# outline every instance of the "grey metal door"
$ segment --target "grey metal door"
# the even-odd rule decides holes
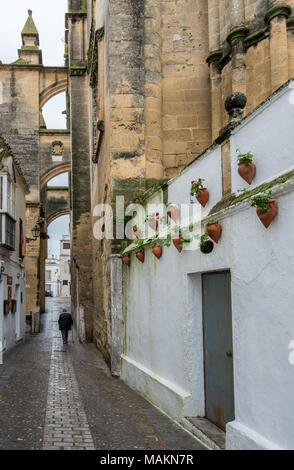
[[[231,277],[230,272],[216,272],[202,275],[203,297],[204,346],[205,374],[206,412],[207,418],[221,428],[224,429],[226,424],[234,419],[234,398],[233,365],[232,324],[231,299]]]

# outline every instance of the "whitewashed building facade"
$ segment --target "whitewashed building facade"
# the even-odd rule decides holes
[[[10,149],[6,144],[4,140],[0,138],[0,353],[7,350],[24,338],[25,328],[26,301],[25,296],[26,283],[25,272],[25,223],[26,217],[25,198],[27,191],[27,185],[20,168],[13,156]]]
[[[112,259],[112,311],[113,363],[120,364],[121,377],[130,386],[174,419],[213,447],[218,445],[197,426],[197,419],[205,417],[225,430],[225,449],[294,449],[294,423],[293,402],[294,380],[294,317],[293,313],[294,295],[293,281],[294,277],[293,249],[294,231],[294,81],[290,81],[244,119],[230,129],[163,189],[152,195],[148,202],[162,203],[168,201],[178,205],[189,204],[191,181],[203,178],[210,194],[208,203],[202,211],[202,228],[213,217],[222,225],[222,236],[210,254],[204,254],[198,249],[191,250],[188,245],[180,254],[173,245],[164,248],[161,259],[156,259],[149,244],[144,247],[145,259],[143,264],[136,258],[134,244],[128,248],[131,258],[130,267],[123,265],[122,274],[117,258]],[[252,197],[269,189],[278,206],[278,214],[268,229],[263,226],[250,202]],[[255,177],[250,187],[238,174],[237,149],[243,153],[252,152],[257,169]],[[237,191],[248,189],[246,194]]]
[[[70,268],[70,247],[71,249],[70,240],[70,235],[64,235],[60,241],[60,267],[61,289],[61,297],[70,297],[70,285],[71,281]]]
[[[45,267],[45,291],[51,294],[52,297],[59,297],[61,294],[61,290],[60,267],[60,260],[53,255],[52,255],[46,260]]]

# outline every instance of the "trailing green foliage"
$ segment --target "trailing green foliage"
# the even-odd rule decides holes
[[[252,207],[256,207],[261,210],[265,212],[269,212],[270,211],[270,207],[268,203],[271,201],[272,192],[273,191],[269,190],[265,192],[257,195],[252,198],[251,201],[251,205]]]

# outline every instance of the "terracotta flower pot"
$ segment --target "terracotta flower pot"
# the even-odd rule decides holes
[[[208,188],[203,188],[199,190],[196,195],[196,198],[200,204],[204,207],[205,207],[209,199],[209,193],[207,189]]]
[[[167,214],[174,222],[177,222],[179,218],[179,208],[176,206],[172,206],[168,209]]]
[[[175,236],[173,239],[173,243],[177,250],[181,253],[183,248],[182,248],[181,244],[182,240],[182,237],[180,236]]]
[[[256,166],[253,161],[252,164],[248,166],[246,166],[244,162],[242,162],[238,164],[238,172],[242,179],[243,178],[250,186],[256,174]]]
[[[144,263],[145,256],[144,255],[144,251],[140,250],[142,251],[138,251],[136,254],[137,259],[141,262]]]
[[[126,255],[125,257],[124,255],[122,259],[123,261],[126,266],[130,266],[130,264],[131,260],[129,255]]]
[[[141,235],[141,230],[137,229],[138,230],[133,230],[134,233],[137,239],[140,239]]]
[[[271,223],[276,216],[278,212],[278,208],[277,203],[273,200],[272,200],[267,203],[269,205],[270,209],[268,212],[262,210],[258,208],[256,210],[258,216],[261,221],[266,228],[268,228]]]
[[[159,259],[161,258],[162,254],[162,247],[159,245],[155,245],[157,246],[153,246],[152,249],[153,254]]]
[[[211,222],[206,225],[206,232],[211,239],[216,243],[218,243],[219,239],[221,238],[222,230],[222,226],[217,222]]]
[[[154,218],[150,219],[149,219],[148,223],[151,229],[155,231],[157,231],[158,227],[158,220]]]

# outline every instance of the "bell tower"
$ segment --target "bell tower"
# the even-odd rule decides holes
[[[42,65],[42,52],[39,48],[39,34],[32,17],[32,10],[28,10],[28,18],[21,33],[23,46],[18,51],[19,57],[19,61],[28,64],[38,65]]]

